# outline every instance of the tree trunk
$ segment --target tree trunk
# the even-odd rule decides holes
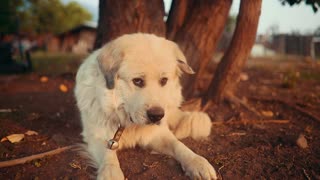
[[[180,47],[187,57],[189,65],[197,72],[201,69],[200,63],[203,66],[207,65],[212,56],[218,41],[223,31],[228,15],[232,0],[196,0],[194,1],[173,1],[173,5],[169,15],[167,23],[168,31],[168,36],[178,43]],[[196,76],[188,76],[183,78],[182,84],[184,88],[184,97],[189,99],[194,91],[194,87]],[[175,38],[172,38],[173,34]]]
[[[253,45],[255,41],[261,8],[262,0],[241,0],[239,15],[238,15],[236,27],[231,43],[226,53],[219,64],[212,80],[209,86],[207,93],[202,101],[202,105],[205,105],[208,101],[212,99],[215,103],[219,103],[223,98],[226,93],[232,93],[233,91],[241,71],[249,55]]]
[[[188,13],[192,8],[192,7],[194,0],[172,0],[172,2],[170,10],[166,24],[167,29],[167,33],[166,35],[167,39],[173,40],[178,30],[181,28],[185,21],[186,17]]]
[[[99,0],[99,17],[96,40],[94,45],[95,49],[100,47],[107,42],[120,36],[124,34],[139,32],[151,33],[155,34],[159,36],[165,36],[165,24],[163,19],[164,17],[164,7],[163,0]]]

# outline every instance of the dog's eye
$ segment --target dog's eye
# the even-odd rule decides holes
[[[145,83],[143,79],[141,78],[134,78],[132,81],[134,85],[135,85],[141,88],[144,87]]]
[[[160,84],[161,86],[165,86],[168,80],[169,79],[165,77],[160,79]]]

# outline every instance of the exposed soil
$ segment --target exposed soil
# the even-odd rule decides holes
[[[235,95],[255,111],[249,110],[242,105],[227,100],[219,105],[213,105],[207,110],[215,123],[212,129],[212,133],[208,140],[196,141],[188,138],[182,141],[194,151],[208,159],[218,172],[220,178],[227,179],[320,179],[320,68],[319,64],[307,62],[271,62],[261,59],[259,63],[251,63],[245,71],[248,75],[249,80],[240,82]],[[5,141],[0,143],[0,161],[8,160],[28,156],[81,142],[80,134],[81,130],[78,112],[73,95],[74,79],[74,74],[65,74],[57,76],[49,76],[49,81],[45,83],[40,82],[40,74],[26,74],[20,75],[0,76],[0,110],[0,138],[16,133],[24,133],[28,130],[37,131],[39,135],[26,136],[24,140],[15,144]],[[89,179],[94,177],[95,170],[81,157],[75,151],[66,151],[59,154],[47,157],[20,165],[10,167],[0,168],[0,179]],[[122,170],[128,179],[187,179],[180,166],[173,158],[158,154],[152,154],[148,151],[138,148],[119,151],[119,157]],[[299,147],[296,142],[301,133],[307,139],[308,147],[304,148]],[[263,123],[257,120],[289,120],[289,123]],[[68,86],[68,92],[63,92],[59,90],[60,83]],[[5,112],[8,108],[12,112]]]

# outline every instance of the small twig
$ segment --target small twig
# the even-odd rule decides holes
[[[213,104],[212,100],[208,101],[202,108],[201,111],[204,112],[208,110],[208,108],[212,106]]]
[[[318,117],[315,115],[305,110],[300,107],[294,105],[288,104],[287,105],[303,114],[306,116],[308,116],[308,117],[317,121],[320,122],[320,117]]]
[[[307,180],[311,180],[310,176],[308,174],[304,168],[302,168],[303,170],[303,172]]]
[[[147,163],[143,163],[143,166],[150,168],[154,168],[154,167],[158,166],[159,162],[157,161],[155,162],[151,163],[153,164],[148,165]]]
[[[223,180],[223,178],[221,172],[220,172],[222,168],[223,170],[224,166],[223,164],[220,168],[219,166],[218,172],[222,180]]]
[[[290,123],[290,120],[242,120],[238,121],[228,121],[226,122],[222,121],[216,122],[212,122],[213,125],[231,124],[273,124],[271,123],[278,124],[286,124]]]
[[[227,135],[228,136],[243,136],[247,134],[248,133],[242,132],[234,132]]]
[[[19,164],[23,164],[30,161],[37,159],[40,159],[46,156],[48,156],[58,154],[65,151],[70,149],[74,147],[75,146],[67,146],[65,147],[59,148],[46,152],[29,156],[21,158],[5,161],[0,162],[0,168],[14,166]]]
[[[0,113],[10,113],[14,111],[14,109],[0,109]]]

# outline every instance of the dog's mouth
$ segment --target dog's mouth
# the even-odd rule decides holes
[[[155,122],[147,121],[146,125],[160,125],[161,121]]]
[[[128,122],[128,118],[129,119],[131,123],[135,123],[133,120],[133,119],[129,112],[126,112],[125,107],[124,109],[124,104],[122,104],[117,108],[118,114],[118,115],[120,118],[121,119],[122,119]]]

